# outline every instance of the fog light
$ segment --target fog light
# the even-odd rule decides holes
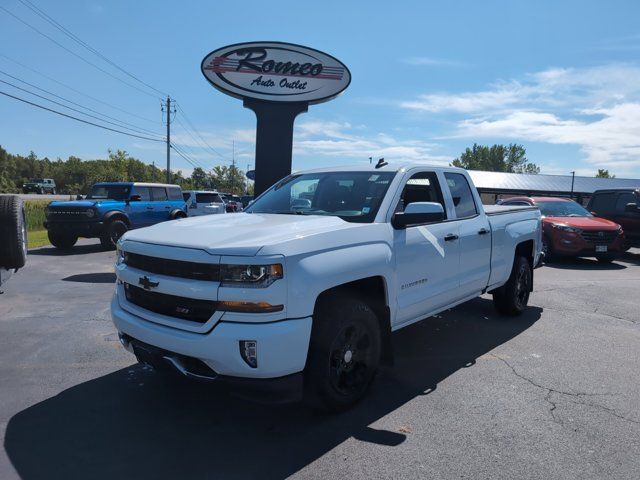
[[[257,368],[257,341],[253,340],[241,340],[239,343],[241,356],[246,363],[252,368]]]

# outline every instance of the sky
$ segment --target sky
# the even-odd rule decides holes
[[[35,96],[30,91],[90,114],[127,124],[156,138],[165,132],[160,105],[161,94],[168,94],[179,103],[170,135],[190,162],[172,152],[172,166],[188,174],[196,166],[230,165],[233,153],[240,168],[254,167],[255,115],[238,100],[214,89],[200,73],[200,63],[208,52],[233,43],[262,40],[292,42],[330,53],[349,67],[353,82],[337,99],[310,107],[295,123],[293,170],[323,166],[356,164],[383,157],[389,162],[417,161],[445,166],[472,144],[517,143],[525,146],[528,159],[541,167],[541,173],[592,175],[601,167],[621,178],[640,178],[640,1],[505,1],[343,1],[301,2],[248,1],[84,0],[2,0],[0,7],[0,82],[0,91],[88,120],[95,120]],[[109,150],[122,149],[147,163],[166,164],[164,143],[130,137],[83,124],[0,95],[0,145],[11,153],[66,159],[70,154],[85,159],[106,158]],[[68,38],[28,7],[30,2],[119,67],[155,89],[147,87]]]

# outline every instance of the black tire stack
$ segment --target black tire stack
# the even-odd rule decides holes
[[[23,267],[26,263],[27,251],[27,239],[26,220],[23,202],[18,196],[12,195],[0,195],[0,268],[11,269],[18,269]]]

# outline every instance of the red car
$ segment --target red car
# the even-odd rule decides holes
[[[601,262],[611,262],[624,251],[624,234],[620,225],[607,219],[593,216],[590,212],[574,201],[566,198],[550,197],[513,197],[498,202],[502,205],[519,205],[536,206],[540,209],[542,216],[543,238],[543,250],[547,260],[559,256],[594,256]]]

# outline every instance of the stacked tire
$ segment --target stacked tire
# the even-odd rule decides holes
[[[18,269],[23,267],[26,263],[27,251],[27,237],[26,220],[23,202],[18,196],[12,195],[0,195],[0,268],[8,269]]]

